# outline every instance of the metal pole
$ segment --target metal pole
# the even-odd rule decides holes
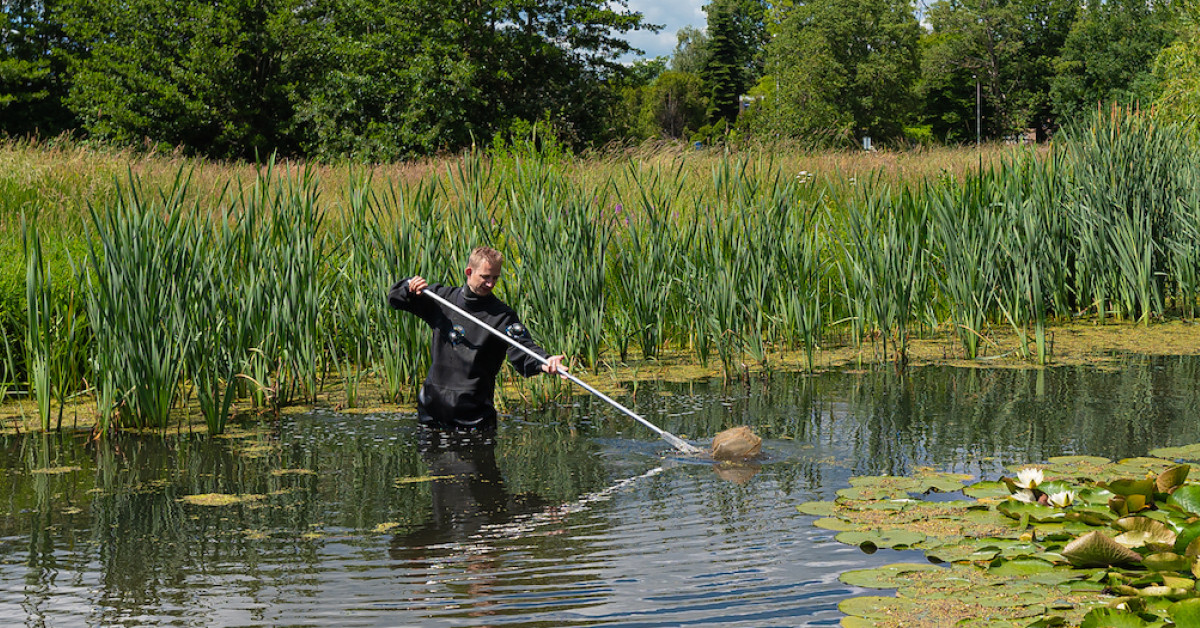
[[[656,433],[670,444],[684,453],[692,455],[702,454],[703,450],[689,444],[680,438],[660,428],[594,388],[567,371],[560,371],[559,374],[603,400],[622,412],[641,423]],[[548,360],[504,333],[494,328],[430,290],[426,289],[422,293],[470,320],[497,337],[534,358],[544,365],[548,364]]]
[[[973,75],[976,81],[976,138],[977,148],[981,143],[981,84],[977,75]]]

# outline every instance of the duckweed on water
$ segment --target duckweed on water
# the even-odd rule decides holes
[[[229,494],[210,493],[206,494],[186,495],[179,500],[188,504],[204,506],[222,507],[256,502],[265,498],[263,495],[251,494]]]
[[[1057,456],[1042,464],[1012,468],[1013,477],[964,485],[972,477],[920,469],[911,477],[858,477],[832,501],[800,504],[799,511],[819,517],[814,525],[839,532],[836,540],[873,552],[880,548],[923,549],[931,564],[902,563],[846,572],[840,579],[851,586],[897,590],[895,596],[862,596],[842,601],[843,626],[1087,626],[1200,626],[1200,482],[1187,482],[1192,462],[1200,461],[1200,445],[1153,450],[1149,456],[1112,461],[1094,456]],[[924,493],[959,491],[972,500],[930,501],[919,498]]]

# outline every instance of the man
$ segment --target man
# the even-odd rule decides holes
[[[455,431],[490,431],[496,427],[497,413],[493,405],[495,381],[506,355],[518,372],[527,377],[539,374],[565,372],[562,355],[547,357],[547,353],[529,338],[514,311],[495,296],[493,291],[501,275],[503,255],[490,247],[478,247],[472,251],[465,270],[466,285],[462,287],[431,285],[422,277],[416,276],[399,281],[390,290],[388,300],[391,307],[414,313],[433,329],[431,366],[418,397],[418,416],[421,424],[435,429]],[[421,295],[426,290],[430,290],[516,340],[548,360],[545,364],[499,339],[475,323]]]

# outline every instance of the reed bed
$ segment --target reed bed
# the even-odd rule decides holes
[[[28,390],[37,401],[41,427],[49,430],[51,407],[83,393],[95,397],[100,432],[114,426],[159,428],[194,401],[212,433],[221,432],[236,406],[267,409],[316,399],[330,376],[340,380],[340,405],[359,405],[365,381],[388,403],[410,401],[427,365],[428,332],[415,318],[388,309],[383,296],[394,282],[417,273],[434,282],[459,283],[467,252],[478,243],[492,244],[508,256],[499,293],[522,314],[538,341],[592,369],[635,352],[642,360],[682,352],[702,363],[718,361],[729,378],[746,377],[751,369],[771,369],[780,351],[802,350],[811,369],[824,342],[853,342],[880,360],[903,364],[913,335],[945,331],[957,335],[967,358],[1010,351],[1042,364],[1053,360],[1047,330],[1059,319],[1082,316],[1149,321],[1171,314],[1194,316],[1200,291],[1200,168],[1185,134],[1140,112],[1115,109],[1063,134],[1052,147],[997,149],[948,162],[936,151],[918,166],[902,165],[912,155],[868,157],[888,170],[863,171],[846,156],[763,152],[611,154],[586,161],[511,145],[411,167],[346,168],[268,164],[258,169],[197,172],[196,164],[178,163],[169,181],[153,168],[134,171],[87,199],[88,217],[72,235],[69,220],[37,211],[47,200],[26,196],[20,317],[5,309],[4,388]],[[1004,327],[1017,332],[1017,347],[996,347],[988,338]],[[68,274],[53,259],[69,259]]]

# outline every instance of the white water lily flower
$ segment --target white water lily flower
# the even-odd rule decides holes
[[[1076,492],[1068,490],[1054,493],[1048,496],[1048,500],[1049,504],[1058,508],[1065,508],[1071,504],[1076,496]]]
[[[1017,487],[1025,489],[1033,489],[1043,482],[1043,472],[1040,468],[1032,467],[1027,467],[1019,471],[1015,483]]]
[[[1037,503],[1037,498],[1031,490],[1027,489],[1022,489],[1010,495],[1010,498],[1021,502],[1034,504]]]

